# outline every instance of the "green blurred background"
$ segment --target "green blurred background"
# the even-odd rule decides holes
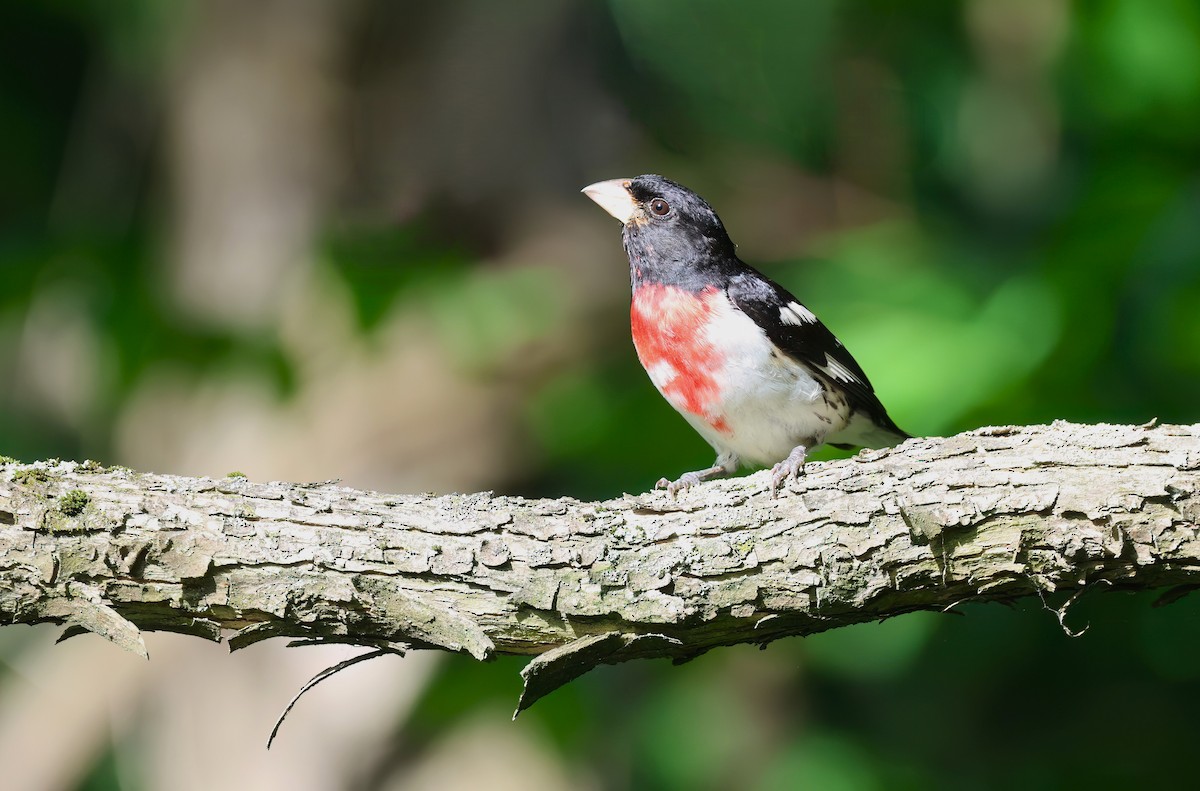
[[[162,472],[219,476],[236,469],[256,479],[322,480],[397,492],[490,490],[539,496],[610,497],[710,463],[711,452],[652,390],[627,340],[628,279],[616,223],[577,192],[591,181],[658,171],[697,189],[719,210],[742,255],[797,293],[855,352],[896,420],[914,434],[946,434],[980,425],[1053,421],[1194,422],[1200,385],[1200,6],[1190,1],[884,0],[647,0],[410,3],[320,0],[11,0],[0,7],[0,452],[20,458],[89,458]],[[235,657],[191,639],[151,635],[148,667],[89,637],[53,647],[54,630],[0,629],[0,786],[43,789],[337,788],[996,789],[1168,787],[1192,779],[1200,699],[1200,609],[1190,598],[1158,610],[1146,596],[1085,597],[1067,620],[1090,631],[1070,640],[1041,605],[963,608],[966,617],[917,615],[770,646],[721,650],[680,668],[649,662],[595,671],[509,724],[521,663],[424,656],[374,662],[329,681],[298,706],[270,755],[261,743],[290,692],[349,649],[255,648]]]

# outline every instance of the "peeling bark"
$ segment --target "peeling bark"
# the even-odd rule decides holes
[[[254,483],[243,478],[193,479],[66,462],[0,465],[0,623],[58,623],[93,632],[144,655],[141,629],[176,631],[219,640],[226,629],[232,649],[275,636],[370,645],[397,651],[409,646],[461,651],[483,660],[497,653],[541,655],[526,668],[522,707],[597,664],[658,655],[683,661],[716,646],[802,635],[915,610],[946,608],[962,601],[995,601],[1101,584],[1124,589],[1171,586],[1181,593],[1200,584],[1200,426],[1096,426],[1059,423],[1049,426],[988,428],[944,439],[918,439],[842,461],[810,464],[797,487],[771,500],[765,474],[706,484],[673,500],[657,492],[595,503],[473,495],[389,495],[320,484]]]

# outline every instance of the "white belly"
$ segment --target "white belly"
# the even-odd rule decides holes
[[[767,466],[782,460],[798,445],[814,448],[846,426],[850,410],[844,399],[830,392],[803,367],[782,353],[776,353],[762,330],[742,312],[728,305],[714,312],[707,329],[708,339],[723,357],[715,412],[723,417],[725,431],[718,431],[708,422],[686,412],[681,412],[699,433],[720,453],[733,453],[744,462]]]

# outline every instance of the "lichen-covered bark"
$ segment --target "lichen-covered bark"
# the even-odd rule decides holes
[[[57,622],[99,633],[143,654],[140,629],[170,630],[217,638],[228,629],[233,647],[278,635],[395,647],[405,645],[464,651],[482,660],[495,653],[542,655],[526,669],[527,703],[596,664],[644,656],[690,657],[718,645],[770,640],[967,600],[1002,600],[1102,582],[1125,588],[1200,585],[1200,426],[1089,426],[1057,423],[1052,426],[991,428],[943,439],[916,439],[889,451],[868,451],[846,461],[811,464],[798,487],[772,500],[764,474],[704,485],[673,500],[658,492],[596,503],[472,495],[388,495],[323,484],[254,483],[243,478],[193,479],[71,463],[0,466],[0,623]]]

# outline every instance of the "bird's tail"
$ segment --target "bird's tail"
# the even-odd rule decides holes
[[[911,438],[911,435],[899,428],[885,412],[880,419],[875,419],[858,412],[847,427],[828,439],[828,444],[843,449],[850,449],[855,447],[878,448],[891,447]]]

